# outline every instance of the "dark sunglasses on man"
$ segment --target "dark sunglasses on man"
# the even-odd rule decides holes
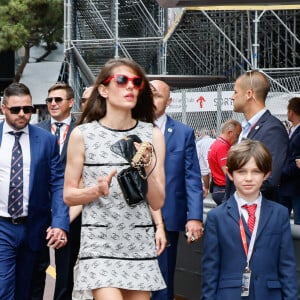
[[[52,103],[54,100],[56,103],[60,103],[64,100],[68,100],[70,99],[65,99],[61,97],[49,97],[47,98],[46,98],[45,102],[48,104]]]
[[[25,114],[31,114],[33,112],[34,108],[35,107],[29,106],[16,106],[10,107],[6,106],[6,107],[10,112],[12,114],[19,114],[22,109],[24,113]]]

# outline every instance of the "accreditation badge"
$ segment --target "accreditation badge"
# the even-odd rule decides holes
[[[251,276],[251,271],[249,267],[247,266],[244,271],[243,274],[242,279],[241,296],[242,297],[248,297],[249,295],[250,282]]]

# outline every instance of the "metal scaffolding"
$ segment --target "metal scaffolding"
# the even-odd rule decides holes
[[[227,82],[233,81],[239,74],[249,69],[260,69],[273,78],[299,76],[300,72],[300,10],[202,10],[195,7],[191,8],[167,9],[160,7],[156,0],[65,0],[65,48],[66,58],[70,63],[70,76],[73,87],[90,85],[103,65],[109,58],[123,56],[130,57],[142,65],[148,74],[219,76],[224,76]]]
[[[66,48],[70,50],[69,53],[72,54],[72,49],[75,47],[94,75],[98,73],[102,65],[110,58],[114,57],[125,56],[134,59],[149,71],[156,65],[157,54],[163,35],[162,29],[159,25],[162,11],[155,1],[136,1],[84,0],[70,1],[71,5],[64,6],[72,12],[66,13],[66,17],[71,18],[71,21],[65,21],[72,27],[67,29],[69,32],[69,39],[66,43]]]
[[[167,40],[168,48],[167,63],[168,73],[175,74],[180,72],[192,74],[217,74],[226,76],[230,81],[242,72],[249,69],[261,69],[275,77],[291,76],[300,73],[300,42],[299,38],[300,28],[300,10],[276,11],[235,11],[207,11],[191,9],[186,9],[182,15],[177,27]]]

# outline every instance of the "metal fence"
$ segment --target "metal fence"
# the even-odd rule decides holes
[[[174,118],[188,125],[194,129],[196,136],[199,129],[204,128],[211,130],[213,136],[219,134],[221,124],[230,118],[242,121],[244,116],[240,113],[233,113],[231,97],[233,93],[234,85],[233,83],[224,83],[226,84],[221,84],[209,86],[203,88],[185,89],[178,90],[171,92],[173,101],[167,110],[168,114]],[[266,106],[276,117],[285,122],[287,121],[287,101],[294,96],[300,96],[300,76],[295,76],[273,80],[270,76],[271,88],[266,101]]]
[[[196,135],[201,128],[206,128],[212,131],[212,136],[217,136],[220,132],[220,128],[222,123],[231,118],[241,121],[243,120],[243,114],[233,112],[231,97],[233,93],[234,83],[223,83],[199,88],[187,89],[180,89],[172,91],[173,102],[167,110],[168,114],[175,119],[180,121],[188,125],[194,129]],[[300,76],[287,77],[274,79],[265,73],[269,77],[271,84],[271,88],[266,101],[266,106],[276,117],[285,122],[287,121],[287,101],[294,96],[300,96]],[[79,73],[75,73],[79,76],[69,76],[73,79],[71,83],[75,91],[75,97],[76,101],[72,112],[80,112],[79,100],[84,86],[82,76],[85,77],[82,70],[89,69],[77,65],[75,56],[70,56],[70,62],[74,71],[75,66],[79,67]],[[89,82],[94,82],[90,77]]]

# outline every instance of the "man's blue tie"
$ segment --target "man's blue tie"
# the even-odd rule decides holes
[[[22,150],[19,141],[19,139],[23,132],[12,132],[12,131],[8,133],[15,136],[15,140],[14,145],[12,151],[11,167],[10,184],[9,188],[8,207],[8,213],[14,218],[16,218],[23,213],[23,159]]]
[[[61,122],[55,122],[55,123],[56,128],[55,135],[57,138],[57,142],[60,146],[60,128],[65,124]]]

